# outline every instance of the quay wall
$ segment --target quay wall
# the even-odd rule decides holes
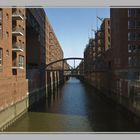
[[[86,74],[84,78],[84,81],[92,86],[98,90],[107,97],[114,100],[116,102],[135,114],[140,117],[140,81],[138,80],[130,80],[122,78],[119,76],[114,72],[110,71],[111,72],[108,71],[104,72],[91,72]]]
[[[2,131],[14,121],[27,111],[28,105],[28,80],[24,80],[23,78],[18,78],[18,79],[15,77],[5,79],[7,78],[0,79],[0,131]]]

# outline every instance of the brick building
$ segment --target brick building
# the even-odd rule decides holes
[[[101,45],[103,49],[104,47],[103,51],[106,51],[111,48],[111,38],[110,23],[110,18],[105,18],[102,22],[100,29],[101,31]]]
[[[46,62],[44,63],[48,64],[55,61],[62,59],[63,59],[63,51],[57,38],[54,31],[52,26],[51,25],[47,16],[46,15],[45,23],[46,21],[45,26],[45,37],[46,35],[45,40],[46,44],[45,48],[46,56]],[[63,74],[65,74],[61,71],[57,71],[58,69],[62,69],[62,62],[57,62],[59,63],[54,63],[54,64],[49,66],[49,67],[46,68],[54,71],[46,71],[47,73],[46,72],[46,77],[47,85],[48,89],[52,89],[54,90],[59,83],[61,83],[62,80],[63,82]]]
[[[46,60],[46,64],[48,64],[54,61],[61,59],[63,59],[63,51],[57,38],[51,25],[46,15],[46,55],[47,59]],[[57,68],[57,69],[61,68],[62,63],[61,65],[61,63],[56,63],[52,65],[51,68]]]
[[[106,75],[105,75],[104,71],[106,71],[109,66],[110,68],[111,63],[110,50],[111,50],[110,35],[110,20],[109,18],[105,18],[102,22],[100,29],[95,32],[95,38],[91,39],[89,39],[89,42],[85,49],[84,54],[84,66],[86,81],[97,87],[101,86],[101,83],[99,82],[102,82],[102,86],[106,83],[105,79]]]
[[[39,101],[39,99],[44,97],[45,96],[46,88],[46,81],[45,77],[46,73],[45,74],[46,57],[46,53],[45,49],[46,45],[45,38],[46,38],[45,34],[46,26],[45,28],[46,19],[45,21],[46,15],[46,14],[43,8],[27,8],[26,11],[26,66],[26,77],[28,80],[29,101],[29,105],[31,106],[38,101]]]
[[[86,75],[87,79],[91,84],[99,89],[101,89],[105,92],[109,94],[113,93],[112,94],[120,98],[120,97],[124,97],[128,99],[133,98],[138,96],[140,89],[139,77],[140,75],[139,71],[140,65],[140,26],[140,9],[138,8],[112,8],[110,11],[110,19],[106,18],[103,20],[101,25],[99,31],[97,31],[95,35],[96,49],[96,59],[92,61],[95,66],[95,71],[90,73]],[[88,62],[88,59],[86,56],[84,60]],[[88,58],[90,54],[91,53],[87,53]],[[87,65],[86,62],[85,65]],[[101,41],[101,46],[100,44]]]
[[[93,67],[93,62],[95,61],[96,57],[96,48],[95,39],[93,39],[91,38],[86,46],[85,50],[84,51],[84,55],[85,61],[84,61],[86,69],[85,68],[85,73],[91,71]]]
[[[140,60],[140,19],[139,21],[140,13],[140,9],[138,8],[129,8],[131,9],[125,8],[117,8],[115,9],[111,9],[111,37],[112,55],[113,57],[112,66],[114,73],[114,75],[112,81],[114,81],[113,85],[115,92],[122,96],[129,97],[131,93],[130,91],[131,87],[132,80],[138,80],[139,78],[140,72],[139,74],[140,63],[139,58]]]
[[[26,25],[25,18],[26,13],[25,9],[20,8],[12,8],[14,9],[8,8],[0,8],[0,90],[0,109],[1,113],[0,118],[0,128],[9,121],[14,118],[18,116],[18,115],[26,110],[28,105],[27,96],[27,92],[28,92],[27,88],[26,73]]]
[[[120,9],[121,8],[117,9],[111,9],[111,29],[112,39],[111,37],[113,55],[114,57],[113,68],[117,70],[122,70],[123,74],[125,77],[123,78],[130,79],[138,79],[139,77],[139,70],[140,64],[139,60],[140,56],[140,19],[139,21],[140,13],[140,9],[134,8],[136,9],[128,9],[124,8]]]
[[[46,89],[48,82],[46,78],[47,73],[45,69],[47,64],[53,61],[63,58],[63,51],[47,18],[45,12],[43,8],[18,8],[14,7],[12,8],[0,8],[0,89],[1,87],[0,94],[0,128],[1,130],[6,127],[9,123],[22,115],[26,110],[27,112],[28,107],[39,101],[42,97],[46,96]],[[51,76],[51,83],[56,83],[59,79],[59,73],[55,72],[53,73],[49,73],[49,76]],[[60,67],[59,63],[52,67]]]

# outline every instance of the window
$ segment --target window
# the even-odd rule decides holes
[[[110,37],[108,35],[108,40],[110,43]]]
[[[24,49],[24,42],[22,42],[22,49]]]
[[[22,43],[20,39],[19,40],[19,45],[21,45],[21,43]]]
[[[108,33],[110,33],[110,28],[108,28]]]
[[[140,45],[139,46],[138,44],[137,49],[140,50]]]
[[[134,45],[128,44],[128,51],[129,53],[137,51],[136,50],[136,46]]]
[[[0,38],[2,38],[2,25],[0,23]]]
[[[136,28],[140,28],[140,20],[137,20],[136,23]]]
[[[134,56],[129,56],[128,59],[128,66],[136,66],[137,64],[137,58]]]
[[[21,10],[19,8],[19,13],[21,13]]]
[[[139,16],[140,16],[140,9],[136,9],[136,15]]]
[[[131,66],[132,64],[132,57],[130,55],[128,58],[128,65]]]
[[[129,32],[128,35],[128,40],[130,41],[134,41],[136,38],[135,32]]]
[[[6,39],[10,38],[9,37],[9,33],[7,31],[6,33]]]
[[[140,39],[140,33],[137,33],[137,37],[136,35],[138,42]]]
[[[110,21],[108,19],[108,25],[110,25]]]
[[[128,52],[131,53],[132,52],[131,47],[130,43],[129,45],[128,43]]]
[[[135,15],[135,9],[130,8],[129,10],[128,8],[128,17],[134,17]]]
[[[7,12],[6,14],[6,18],[8,21],[9,17],[9,14]]]
[[[128,20],[128,29],[136,28],[135,27],[135,21],[134,20],[130,20],[129,22]]]
[[[24,67],[24,57],[20,55],[19,56],[19,67]]]
[[[2,48],[0,48],[0,67],[2,64]]]
[[[9,50],[6,50],[6,56],[9,56]]]

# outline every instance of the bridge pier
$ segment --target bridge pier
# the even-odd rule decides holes
[[[72,57],[70,58],[66,58],[58,60],[57,60],[46,65],[47,78],[45,79],[47,79],[46,82],[47,83],[46,86],[47,88],[46,93],[47,91],[46,96],[47,94],[46,98],[47,97],[51,94],[57,89],[58,89],[59,86],[69,79],[69,76],[65,76],[65,74],[75,72],[72,74],[77,74],[77,68],[75,68],[75,60],[82,60],[83,63],[84,58]],[[69,64],[68,66],[67,60],[74,60],[74,70]],[[61,62],[61,63],[56,69],[56,64],[54,68],[53,65],[54,64],[59,62]]]
[[[60,85],[64,83],[64,78],[62,72],[63,71],[47,71],[46,74],[46,96],[47,98],[52,95],[49,95],[53,93],[54,93],[54,92]]]

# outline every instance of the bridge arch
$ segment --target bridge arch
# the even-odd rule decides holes
[[[65,58],[54,61],[46,65],[46,70],[47,68],[47,67],[53,65],[54,64],[62,61],[63,62],[67,60],[83,60],[84,62],[84,58],[76,57],[72,57],[68,58]]]

